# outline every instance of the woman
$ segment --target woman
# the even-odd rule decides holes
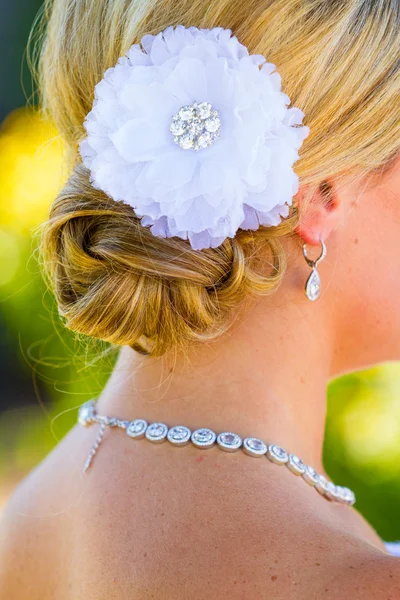
[[[353,492],[329,481],[321,461],[328,381],[334,376],[400,357],[399,274],[395,258],[400,251],[400,3],[396,0],[246,0],[180,0],[55,0],[46,6],[47,27],[41,60],[43,101],[69,145],[73,162],[71,177],[52,207],[43,238],[43,263],[68,328],[121,346],[118,363],[101,397],[81,408],[79,424],[17,489],[2,521],[2,599],[187,599],[192,598],[353,599],[400,598],[400,564],[354,507]]]

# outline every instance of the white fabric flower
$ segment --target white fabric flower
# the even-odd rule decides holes
[[[155,236],[187,238],[194,249],[217,247],[228,237],[233,238],[239,228],[255,230],[261,225],[277,225],[288,213],[292,199],[298,190],[298,178],[292,167],[298,156],[298,150],[310,130],[302,124],[303,112],[297,108],[287,108],[291,100],[281,90],[281,79],[274,66],[259,55],[251,55],[230,31],[222,28],[201,29],[179,26],[169,28],[155,36],[146,34],[139,44],[133,45],[124,57],[120,58],[116,66],[107,70],[102,81],[96,86],[93,107],[85,122],[87,137],[81,142],[80,150],[84,165],[90,170],[92,184],[115,200],[131,205],[144,226],[149,226]],[[183,130],[178,115],[181,108],[197,102],[213,112],[214,122],[210,124],[195,119],[194,126],[199,128],[197,137],[189,132],[182,142],[190,147],[183,148],[176,133]],[[198,142],[202,128],[206,135]],[[218,130],[210,134],[206,128]]]

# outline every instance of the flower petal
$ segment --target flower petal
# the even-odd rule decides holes
[[[204,65],[199,59],[187,58],[178,63],[176,67],[173,71],[167,78],[164,84],[166,89],[172,94],[180,99],[184,99],[184,102],[188,104],[194,101],[203,102],[207,97],[207,84]]]
[[[161,156],[147,165],[140,176],[138,183],[140,192],[144,195],[165,195],[165,191],[173,191],[178,189],[191,180],[196,164],[196,157],[194,153],[177,149],[171,152]]]
[[[93,106],[84,123],[87,136],[79,145],[83,163],[89,169],[92,184],[115,200],[124,202],[132,206],[144,226],[149,227],[154,235],[162,237],[176,236],[189,241],[195,249],[218,247],[227,237],[234,237],[239,227],[254,230],[261,226],[275,226],[289,214],[289,209],[300,182],[292,166],[299,158],[299,150],[310,129],[302,124],[304,114],[296,107],[288,108],[291,99],[281,90],[281,78],[274,65],[265,61],[263,56],[250,54],[229,29],[218,27],[211,29],[169,27],[159,34],[143,36],[141,44],[134,44],[114,67],[107,69],[101,82],[96,86]],[[208,102],[218,113],[222,125],[215,138],[209,137],[210,146],[194,145],[199,151],[194,150],[187,133],[183,121],[190,122],[190,110],[179,114],[180,108],[195,101]],[[193,123],[190,135],[200,136],[201,120]],[[172,118],[176,137],[174,141],[170,129]]]
[[[151,160],[159,151],[160,147],[165,146],[167,142],[167,137],[165,132],[159,126],[144,119],[132,119],[123,125],[109,136],[111,140],[118,151],[124,159],[131,163],[142,161]]]

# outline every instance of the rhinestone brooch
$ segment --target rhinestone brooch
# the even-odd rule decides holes
[[[187,150],[193,149],[194,151],[211,146],[220,135],[221,125],[219,113],[208,102],[194,103],[184,106],[173,117],[170,126],[170,131],[173,137],[174,142],[179,145],[182,149]]]
[[[259,458],[265,456],[272,462],[278,465],[285,466],[295,475],[300,477],[326,499],[347,505],[353,505],[356,499],[353,491],[346,487],[336,485],[317,472],[314,468],[306,464],[295,454],[287,453],[285,449],[275,444],[267,444],[259,438],[249,437],[242,439],[238,434],[228,431],[217,434],[209,428],[200,428],[192,432],[187,426],[177,425],[170,428],[165,424],[157,422],[149,424],[146,419],[137,419],[130,421],[99,415],[95,409],[95,400],[90,400],[80,407],[78,417],[79,425],[86,426],[97,423],[100,427],[96,438],[92,446],[84,466],[84,471],[88,470],[103,438],[105,427],[118,427],[124,430],[129,437],[137,440],[145,438],[154,443],[170,442],[173,446],[183,446],[191,443],[198,448],[203,449],[218,447],[225,452],[235,452],[241,450],[250,456]]]

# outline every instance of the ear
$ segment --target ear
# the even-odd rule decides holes
[[[295,230],[296,232],[303,241],[311,245],[318,245],[321,239],[325,241],[338,224],[341,205],[334,183],[330,180],[325,180],[319,184],[318,188],[301,187],[294,200],[298,204],[300,217],[299,223]]]

